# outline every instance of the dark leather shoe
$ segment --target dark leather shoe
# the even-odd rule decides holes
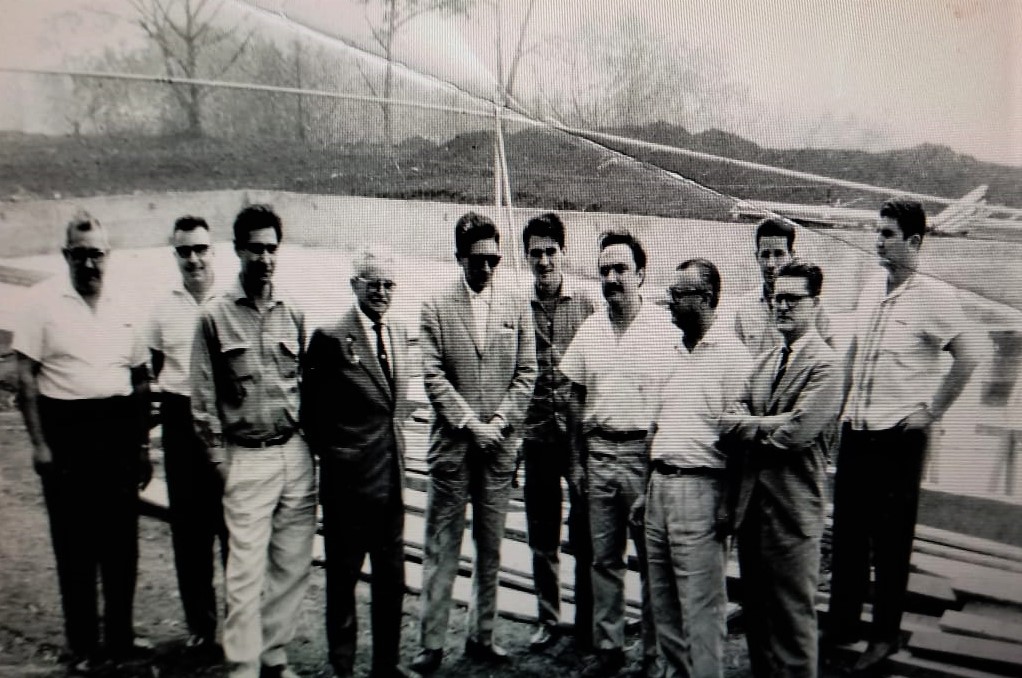
[[[369,678],[420,678],[419,674],[411,670],[400,665],[394,665],[382,669],[374,668],[369,672]]]
[[[467,639],[465,646],[465,656],[470,659],[494,663],[507,663],[509,659],[507,651],[495,643],[484,643],[471,639]]]
[[[421,674],[428,674],[436,671],[440,666],[443,656],[443,649],[433,649],[423,648],[410,664],[411,669]]]
[[[864,678],[879,675],[881,667],[887,659],[898,651],[898,643],[871,641],[867,648],[854,664],[851,670],[851,675]]]
[[[580,678],[606,678],[617,675],[625,665],[625,656],[621,649],[599,651],[588,659],[584,665],[580,673]]]
[[[557,640],[556,628],[548,624],[543,624],[530,636],[529,646],[531,651],[540,651],[553,645]]]

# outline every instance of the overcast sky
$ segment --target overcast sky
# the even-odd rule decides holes
[[[535,41],[558,35],[574,38],[598,25],[612,25],[622,13],[648,23],[656,34],[701,50],[722,66],[727,78],[745,94],[730,113],[731,131],[768,146],[822,145],[873,150],[933,142],[982,159],[1022,166],[1022,2],[1011,0],[827,0],[749,0],[742,2],[697,2],[690,0],[538,0],[531,36]],[[0,64],[54,67],[81,53],[106,47],[123,48],[139,44],[139,33],[126,19],[131,12],[125,0],[38,0],[34,3],[6,2],[0,32]],[[410,66],[481,93],[492,91],[495,43],[491,10],[478,10],[472,19],[427,17],[410,25],[400,57]],[[231,21],[243,19],[284,34],[286,22],[252,10],[252,4],[316,26],[354,46],[369,46],[363,7],[344,0],[227,0],[223,14]],[[0,126],[26,125],[23,96],[0,96]],[[508,46],[513,22],[526,0],[503,0]],[[0,87],[11,92],[12,79],[0,75]],[[530,90],[525,69],[522,92]]]

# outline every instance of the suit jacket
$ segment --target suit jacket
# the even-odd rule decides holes
[[[302,425],[311,450],[321,459],[324,473],[321,495],[327,500],[331,491],[326,480],[338,477],[357,489],[359,481],[357,471],[368,456],[396,452],[401,479],[404,474],[404,441],[401,428],[412,409],[407,397],[409,358],[407,334],[399,324],[388,323],[391,344],[388,357],[393,373],[393,390],[388,382],[379,362],[375,342],[370,342],[360,321],[358,307],[352,307],[335,325],[315,330],[306,353],[302,389]]]
[[[510,472],[514,465],[515,447],[534,388],[537,370],[532,310],[522,297],[499,287],[493,289],[485,336],[478,344],[472,329],[474,322],[467,287],[460,278],[424,304],[422,309],[420,338],[425,388],[435,413],[431,429],[430,448],[427,457],[431,470],[443,465],[460,466],[469,450],[472,436],[462,425],[468,417],[477,417],[484,422],[500,414],[512,431],[492,462],[494,470]]]
[[[770,393],[780,355],[780,346],[764,353],[756,360],[737,403],[738,413],[725,415],[722,419],[723,440],[732,448],[740,450],[738,489],[734,520],[736,526],[741,525],[754,490],[762,493],[761,500],[773,506],[778,519],[790,530],[807,537],[821,536],[823,528],[824,506],[826,432],[839,413],[842,396],[842,371],[837,354],[824,341],[813,328],[804,343],[798,345],[790,356],[786,371],[776,390]]]

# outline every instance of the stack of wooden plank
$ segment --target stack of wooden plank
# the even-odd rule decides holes
[[[890,670],[912,675],[969,678],[1022,677],[1022,548],[926,526],[918,526],[914,549],[907,610],[901,628],[907,639],[905,647],[890,658]],[[499,614],[516,621],[531,622],[536,620],[536,602],[523,504],[519,490],[511,500],[501,552]],[[423,421],[410,422],[406,481],[406,576],[410,592],[421,592],[427,474],[425,462],[426,432]],[[453,596],[457,604],[467,605],[470,597],[473,550],[471,539],[471,513],[469,509]],[[574,562],[566,541],[561,559],[563,619],[573,619],[574,585]],[[629,543],[629,571],[626,577],[626,615],[635,622],[640,615],[640,586],[634,550]],[[739,602],[741,595],[738,568],[733,555],[728,565],[729,621],[740,628]],[[166,518],[166,488],[158,476],[142,496],[148,514]],[[317,536],[313,562],[324,563],[322,539]],[[818,612],[825,613],[829,596],[822,591],[818,597]],[[843,648],[850,653],[864,650],[865,642]],[[862,622],[870,622],[872,609],[865,607]],[[370,576],[367,562],[365,577]]]

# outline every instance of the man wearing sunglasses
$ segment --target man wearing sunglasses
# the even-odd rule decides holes
[[[662,367],[669,374],[659,400],[656,431],[650,449],[651,471],[646,494],[645,532],[651,597],[659,649],[668,676],[722,677],[724,648],[727,635],[725,577],[727,554],[727,527],[719,522],[725,499],[727,458],[719,445],[719,419],[732,403],[752,362],[746,348],[716,315],[720,298],[721,278],[716,265],[705,259],[690,259],[678,265],[668,292],[672,317],[676,327],[673,359]]]
[[[315,527],[315,482],[312,456],[299,431],[299,379],[306,338],[304,313],[272,283],[282,231],[280,219],[268,205],[253,205],[240,211],[234,222],[234,247],[241,266],[239,278],[228,291],[210,300],[201,310],[192,352],[192,409],[197,432],[224,484],[223,505],[230,550],[225,579],[228,614],[224,624],[223,645],[231,678],[288,678],[295,675],[287,666],[286,644],[291,640],[308,578]]]
[[[815,603],[819,573],[820,547],[825,515],[825,436],[840,411],[842,395],[842,371],[838,356],[821,338],[815,326],[823,275],[816,265],[795,260],[780,268],[774,281],[772,305],[782,344],[758,357],[732,408],[721,420],[722,434],[738,449],[740,476],[734,518],[741,574],[743,616],[752,673],[756,678],[769,676],[816,677],[818,648]]]
[[[70,277],[59,276],[36,289],[14,334],[13,349],[17,353],[20,382],[19,400],[33,447],[33,464],[41,479],[50,525],[71,658],[69,676],[93,673],[107,657],[117,660],[132,658],[141,644],[132,631],[132,610],[137,571],[137,492],[148,484],[152,470],[149,459],[148,414],[149,388],[146,350],[141,330],[125,300],[104,284],[110,246],[104,226],[87,214],[79,213],[68,224],[63,255]],[[101,648],[97,603],[97,574],[102,578],[104,648]]]
[[[217,606],[214,585],[214,542],[219,541],[221,562],[226,564],[228,541],[221,502],[222,486],[218,475],[207,459],[205,446],[196,434],[191,411],[191,379],[190,362],[200,307],[213,296],[214,274],[210,228],[204,219],[185,215],[175,222],[171,238],[173,256],[180,273],[180,282],[158,300],[151,315],[147,333],[160,404],[165,471],[170,508],[172,542],[180,596],[189,633],[185,646],[207,660],[216,659]]]
[[[435,411],[427,457],[430,481],[426,518],[421,627],[421,650],[411,667],[422,673],[434,672],[441,664],[453,589],[465,525],[465,504],[471,500],[476,558],[465,655],[474,660],[495,663],[507,662],[507,652],[494,641],[500,549],[516,456],[516,446],[536,379],[535,340],[531,309],[510,290],[494,286],[494,273],[500,261],[500,236],[492,220],[471,211],[458,219],[455,229],[455,254],[462,273],[456,281],[423,304],[421,320],[421,348],[426,392]]]
[[[407,674],[399,665],[402,604],[404,597],[404,442],[402,426],[411,411],[406,391],[411,370],[406,332],[388,313],[395,287],[395,262],[390,255],[365,249],[354,258],[350,283],[356,301],[339,320],[312,333],[303,371],[302,394],[302,424],[311,449],[320,461],[320,501],[323,508],[324,544],[326,555],[326,624],[330,661],[336,678],[352,677],[357,643],[357,622],[355,590],[367,553],[371,564],[372,678],[396,678]]]

